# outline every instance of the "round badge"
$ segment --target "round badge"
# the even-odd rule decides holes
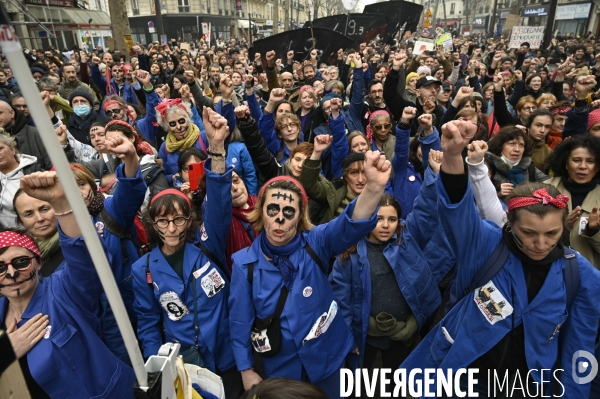
[[[408,177],[408,180],[412,182],[416,180],[414,179],[416,179],[414,175],[412,175]]]
[[[303,293],[304,297],[310,297],[312,295],[313,289],[309,286],[308,286],[304,288]]]
[[[231,162],[232,160],[232,163],[236,163],[237,162],[237,158],[233,157],[235,158],[232,158]]]

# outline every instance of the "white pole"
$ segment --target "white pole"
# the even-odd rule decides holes
[[[29,107],[31,115],[38,129],[44,145],[59,176],[67,198],[71,206],[85,242],[97,271],[122,335],[137,378],[138,383],[141,388],[148,387],[147,376],[142,356],[123,302],[97,233],[82,198],[67,159],[55,133],[38,90],[35,84],[14,27],[10,23],[3,4],[0,4],[0,46],[9,63]]]

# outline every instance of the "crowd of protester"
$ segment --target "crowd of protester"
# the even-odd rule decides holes
[[[453,50],[416,51],[413,36],[389,45],[378,39],[320,60],[316,48],[301,62],[293,52],[250,55],[246,41],[232,41],[135,45],[131,54],[103,50],[27,50],[25,54],[55,132],[39,132],[9,64],[2,59],[0,84],[0,323],[8,332],[33,398],[133,397],[134,374],[111,309],[40,135],[56,133],[102,242],[144,357],[155,355],[163,342],[180,342],[183,360],[221,375],[228,398],[268,396],[268,390],[305,390],[307,397],[340,397],[340,368],[479,368],[481,375],[475,391],[485,393],[487,369],[523,379],[534,369],[525,385],[555,389],[538,370],[563,368],[560,380],[567,397],[588,398],[600,396],[598,382],[578,385],[570,373],[575,350],[597,351],[600,278],[600,46],[591,34],[582,38],[555,36],[547,48],[531,49],[528,42],[511,49],[506,39],[453,37]],[[311,388],[274,377],[312,383]]]

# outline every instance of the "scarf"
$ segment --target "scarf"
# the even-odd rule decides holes
[[[43,264],[47,262],[48,258],[50,258],[56,251],[60,247],[59,236],[58,231],[50,238],[43,240],[37,241],[38,247],[39,247],[43,262]]]
[[[510,171],[507,172],[499,170],[497,172],[508,179],[511,184],[512,182],[513,186],[516,186],[525,181],[525,174],[528,170],[517,167],[513,167]]]
[[[279,269],[282,275],[284,284],[288,291],[292,289],[297,270],[294,267],[289,258],[290,255],[300,248],[300,235],[298,234],[293,238],[291,242],[283,246],[275,246],[270,243],[267,238],[266,233],[263,232],[260,236],[261,242],[261,247],[263,252],[267,257],[272,259],[271,262],[275,267]]]
[[[387,337],[395,341],[403,341],[406,347],[411,347],[416,346],[420,339],[418,332],[418,323],[414,315],[411,314],[409,318],[405,321],[398,321],[391,315],[381,311],[376,317],[370,316],[368,324],[368,335],[375,337]]]
[[[231,256],[236,252],[244,248],[251,246],[256,234],[249,222],[247,218],[248,214],[254,210],[258,197],[249,195],[246,203],[250,206],[246,209],[232,207],[232,211],[233,215],[227,240],[226,247],[226,257],[229,268],[231,272],[232,264]]]
[[[546,138],[546,143],[550,149],[554,150],[562,141],[562,132],[551,129],[549,134]]]
[[[91,216],[95,217],[101,212],[104,207],[104,203],[105,199],[104,195],[100,192],[98,191],[91,201],[87,208]]]
[[[568,190],[571,195],[571,209],[575,209],[577,206],[581,206],[587,196],[591,191],[595,189],[598,183],[598,180],[594,179],[587,183],[583,184],[576,183],[569,180],[567,176],[564,176],[562,179],[563,186]]]
[[[182,140],[177,140],[174,134],[171,132],[168,133],[165,141],[167,150],[170,153],[181,152],[187,149],[192,147],[198,140],[200,135],[200,131],[198,127],[194,123],[190,123],[188,131],[188,135]]]

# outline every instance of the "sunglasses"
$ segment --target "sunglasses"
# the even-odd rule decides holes
[[[116,116],[121,114],[123,110],[120,108],[113,110],[108,110],[105,112],[106,114],[109,118],[113,116],[114,115]]]
[[[391,128],[392,124],[390,123],[386,123],[382,125],[375,125],[372,127],[376,130],[387,130]]]
[[[169,121],[169,126],[172,127],[176,127],[178,125],[185,125],[187,122],[188,121],[184,118],[182,118],[176,121],[170,122]]]
[[[0,277],[5,275],[8,269],[8,265],[12,265],[15,270],[22,271],[28,269],[32,264],[31,260],[37,257],[35,256],[26,257],[28,256],[19,257],[12,259],[9,263],[0,262]]]

